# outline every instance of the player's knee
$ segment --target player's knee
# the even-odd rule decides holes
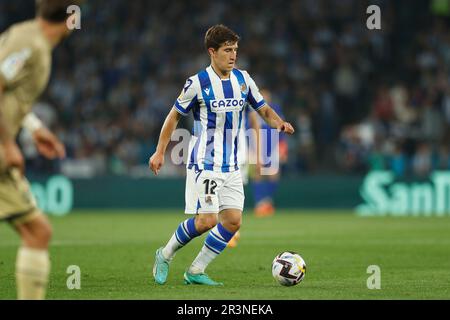
[[[52,237],[53,233],[53,231],[51,225],[48,223],[42,227],[42,228],[40,232],[40,239],[43,244],[48,245]]]
[[[231,227],[232,231],[234,231],[235,232],[239,230],[241,226],[241,221],[236,221],[231,223],[232,229]]]
[[[239,230],[242,222],[242,217],[240,216],[237,216],[233,217],[229,217],[225,220],[223,222],[224,227],[228,230],[232,232],[235,232]]]
[[[202,233],[207,231],[211,229],[218,224],[218,219],[216,215],[200,215],[198,216],[197,217],[196,226],[198,231]]]
[[[41,248],[47,248],[50,241],[52,237],[53,231],[51,226],[50,223],[46,222],[38,225],[33,228],[34,230],[33,229],[34,246]]]

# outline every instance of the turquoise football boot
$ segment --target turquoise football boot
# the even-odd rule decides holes
[[[169,265],[170,261],[164,258],[162,251],[162,247],[156,251],[155,257],[155,261],[153,269],[153,276],[155,280],[155,282],[161,285],[165,283],[167,279],[169,270]]]
[[[197,284],[202,285],[217,286],[221,286],[224,284],[222,283],[216,282],[211,279],[210,279],[208,275],[204,273],[197,274],[193,274],[185,271],[184,276],[184,280],[185,284]]]

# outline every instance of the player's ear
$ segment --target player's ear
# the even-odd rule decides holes
[[[208,48],[208,52],[211,58],[214,54],[215,52],[215,49],[211,47],[212,48]]]

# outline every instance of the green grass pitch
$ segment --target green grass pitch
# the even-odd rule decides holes
[[[203,243],[204,236],[198,238],[178,252],[171,266],[168,282],[163,287],[154,283],[151,273],[155,250],[166,242],[184,216],[181,212],[169,211],[78,211],[61,218],[50,218],[55,230],[51,248],[52,269],[47,298],[54,299],[284,299],[450,299],[450,218],[388,218],[360,218],[349,212],[279,211],[274,217],[258,219],[248,213],[244,215],[239,247],[227,249],[208,267],[207,272],[212,278],[225,283],[223,287],[188,286],[183,284],[182,274],[197,254]],[[0,224],[0,299],[15,299],[14,263],[19,239],[7,224]],[[276,254],[287,250],[300,252],[307,264],[307,273],[303,282],[293,287],[282,287],[276,283],[271,274],[271,263]],[[68,290],[66,283],[69,276],[66,272],[69,265],[78,265],[81,270],[81,290]],[[381,290],[369,290],[366,285],[369,275],[367,269],[369,265],[378,265],[381,269]]]

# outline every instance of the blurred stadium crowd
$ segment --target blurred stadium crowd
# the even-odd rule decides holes
[[[249,70],[260,87],[271,89],[275,102],[283,107],[285,115],[297,129],[295,136],[289,138],[289,158],[285,166],[289,174],[327,172],[362,173],[372,168],[393,170],[399,175],[425,175],[435,169],[450,169],[450,54],[449,1],[379,1],[341,0],[267,1],[245,0],[218,1],[110,0],[106,3],[98,0],[89,0],[82,10],[82,28],[56,50],[50,87],[35,109],[37,114],[58,133],[68,148],[68,160],[50,163],[39,158],[26,133],[22,134],[21,139],[29,170],[42,173],[60,171],[73,176],[89,176],[97,174],[149,174],[146,165],[150,154],[154,151],[162,123],[187,78],[209,63],[203,44],[203,35],[209,26],[221,22],[234,29],[241,37],[237,66]],[[0,32],[11,23],[33,17],[33,0],[13,1],[0,0]],[[368,30],[366,26],[366,7],[371,4],[380,5],[382,15],[382,30]],[[174,174],[182,174],[184,169],[165,171]],[[182,126],[190,126],[186,118]]]

